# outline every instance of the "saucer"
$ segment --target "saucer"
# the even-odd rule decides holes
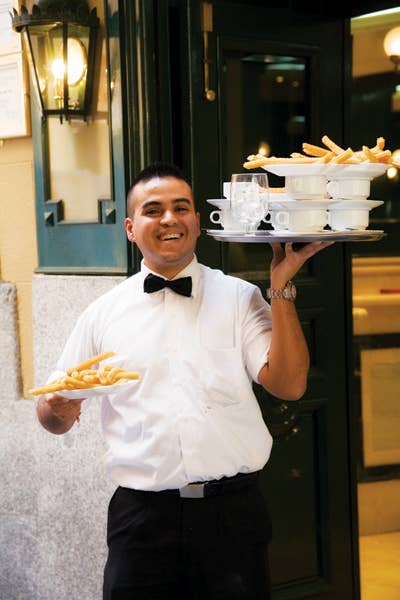
[[[274,210],[278,209],[283,210],[287,209],[302,210],[308,209],[319,210],[326,210],[333,203],[332,199],[322,200],[295,200],[289,199],[280,201],[270,200],[268,204],[268,210],[273,209]]]
[[[338,209],[338,208],[347,210],[358,209],[368,209],[370,210],[385,203],[383,201],[365,200],[344,200],[340,199],[338,200],[332,199],[330,208],[333,208]]]
[[[215,206],[220,209],[225,208],[229,208],[230,206],[230,200],[226,198],[221,198],[223,199],[207,199],[206,201],[214,206]]]

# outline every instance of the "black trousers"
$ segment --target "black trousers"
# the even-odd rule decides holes
[[[109,553],[105,568],[103,600],[270,600],[270,590],[267,548],[271,535],[271,525],[269,515],[257,483],[250,487],[216,496],[201,498],[183,498],[163,492],[142,492],[119,487],[111,498],[109,509],[107,538]]]

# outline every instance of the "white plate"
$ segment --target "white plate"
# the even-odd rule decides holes
[[[219,230],[207,230],[207,234],[213,237],[215,240],[225,242],[250,243],[294,242],[299,242],[304,243],[316,241],[338,241],[342,242],[349,241],[377,241],[386,235],[383,230],[370,230],[347,231],[336,231],[326,230],[319,232],[294,232],[267,230],[258,230],[252,234],[238,233],[232,233]]]
[[[104,385],[85,389],[63,390],[56,392],[56,394],[68,399],[84,399],[99,396],[106,396],[118,394],[138,384],[140,380],[121,380],[123,381],[110,385]]]
[[[279,176],[300,176],[325,175],[327,171],[327,165],[323,163],[295,163],[293,164],[283,163],[281,164],[269,164],[263,165],[263,169],[272,173]]]
[[[391,165],[380,163],[361,163],[357,165],[345,164],[326,164],[327,170],[326,175],[329,180],[335,179],[345,179],[362,177],[371,179],[383,175]]]
[[[299,163],[291,164],[283,163],[281,164],[269,164],[263,165],[263,169],[279,176],[299,176],[324,175],[329,179],[354,178],[361,177],[365,177],[372,179],[385,173],[390,165],[382,163],[362,163],[354,165],[350,164],[314,163]]]

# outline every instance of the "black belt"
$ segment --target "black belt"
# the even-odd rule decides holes
[[[222,477],[222,479],[202,482],[191,483],[179,489],[164,490],[156,493],[159,494],[167,494],[179,496],[183,498],[200,498],[223,495],[236,492],[254,485],[256,484],[258,477],[258,472],[257,472],[247,474],[241,473],[231,477]]]

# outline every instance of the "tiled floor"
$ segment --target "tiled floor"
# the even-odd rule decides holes
[[[377,535],[365,536],[360,536],[360,562],[361,584],[361,596],[362,600],[400,600],[400,532],[394,532]]]

